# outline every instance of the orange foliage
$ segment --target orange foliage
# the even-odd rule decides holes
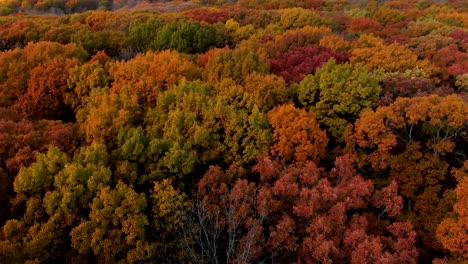
[[[63,103],[63,99],[67,88],[67,82],[69,71],[75,66],[79,64],[87,55],[83,49],[79,48],[74,44],[60,45],[62,44],[51,42],[40,42],[36,43],[30,43],[23,49],[17,49],[0,54],[0,98],[0,106],[19,106],[22,111],[28,115],[35,118],[58,119],[67,119],[67,109]]]
[[[436,237],[443,245],[447,249],[452,252],[463,254],[465,258],[468,258],[468,161],[465,161],[464,167],[456,172],[457,176],[460,180],[455,190],[457,201],[453,206],[456,216],[445,218],[439,225],[437,229]]]
[[[275,37],[275,39],[267,44],[267,49],[270,57],[275,58],[279,56],[279,55],[295,48],[307,46],[314,44],[318,44],[321,38],[328,36],[332,36],[332,32],[330,28],[322,26],[314,27],[310,26],[306,26],[300,29],[287,30],[284,34]]]
[[[267,114],[274,131],[274,144],[271,150],[272,154],[282,158],[288,162],[292,162],[303,163],[309,160],[317,162],[325,156],[328,139],[325,131],[320,129],[314,113],[306,111],[302,109],[297,109],[291,104],[274,108]]]
[[[67,87],[68,72],[79,63],[77,59],[67,59],[59,57],[55,59],[34,68],[31,72],[31,76],[28,82],[28,90],[18,100],[18,105],[22,108],[25,113],[34,118],[59,119],[65,117],[63,100]]]
[[[320,42],[319,41],[320,46],[326,47],[332,49],[336,51],[349,51],[351,48],[351,44],[345,40],[340,36],[336,35],[329,35],[322,38],[321,37]]]
[[[364,154],[363,158],[371,162],[374,168],[386,168],[388,159],[391,155],[391,151],[397,149],[400,144],[407,145],[413,142],[419,142],[432,150],[434,154],[443,155],[452,152],[455,146],[454,141],[461,137],[466,125],[468,121],[468,110],[467,103],[461,98],[455,95],[444,97],[434,95],[429,97],[399,98],[393,103],[388,106],[380,107],[375,111],[369,111],[365,112],[361,115],[360,119],[356,121],[352,138],[349,142],[355,142],[357,149],[367,150],[371,149],[372,151],[368,156]],[[430,136],[425,138],[424,134]]]
[[[160,52],[148,52],[145,54],[139,54],[133,59],[127,62],[118,62],[112,65],[110,69],[110,73],[114,80],[114,84],[112,87],[112,92],[117,92],[126,86],[142,100],[150,104],[154,104],[160,92],[166,90],[183,78],[190,80],[196,79],[200,73],[198,68],[194,64],[177,52],[168,50]]]
[[[427,74],[432,74],[436,69],[427,61],[422,61],[418,60],[417,55],[410,50],[399,44],[395,43],[388,45],[384,45],[380,39],[374,39],[366,35],[362,35],[357,42],[356,48],[352,50],[352,54],[350,61],[354,64],[361,63],[367,66],[370,70],[383,69],[390,72],[403,72],[407,70],[412,70],[416,68],[420,68]]]
[[[198,55],[197,60],[197,65],[199,65],[201,67],[206,67],[206,66],[210,60],[211,59],[221,52],[225,52],[229,51],[229,48],[227,47],[223,48],[214,48],[209,50],[205,53],[201,54]]]

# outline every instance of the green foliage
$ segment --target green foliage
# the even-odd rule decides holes
[[[7,6],[2,4],[1,6],[0,4],[0,16],[5,16],[13,13],[14,11],[11,7]]]
[[[199,22],[179,21],[178,22],[166,23],[159,31],[157,36],[150,44],[149,48],[153,50],[158,50],[173,49],[185,53],[198,53],[207,51],[210,47],[215,46],[215,31],[213,27]]]
[[[243,79],[249,74],[256,72],[261,74],[265,74],[269,72],[269,67],[267,63],[263,61],[258,54],[247,49],[237,49],[233,50],[222,51],[218,53],[212,58],[209,61],[206,67],[204,78],[211,83],[221,82],[222,80],[231,78],[238,83],[242,83]]]
[[[145,195],[137,193],[130,187],[120,181],[114,189],[108,186],[99,190],[90,207],[89,219],[82,222],[70,232],[72,246],[77,249],[80,253],[85,254],[91,252],[98,257],[99,260],[107,263],[114,262],[133,262],[150,259],[152,255],[154,245],[144,240],[147,225],[149,225],[148,219],[144,213],[147,206]]]
[[[109,84],[109,77],[103,65],[96,61],[80,65],[82,66],[77,66],[70,71],[70,74],[67,82],[69,90],[64,99],[65,103],[71,107],[72,109],[76,109],[81,107],[83,103],[87,101],[87,99],[92,91],[101,88],[106,88]]]
[[[155,108],[149,111],[146,118],[147,130],[151,138],[148,152],[154,155],[152,160],[157,161],[155,172],[160,171],[181,176],[193,172],[197,165],[210,163],[215,160],[245,162],[255,159],[256,155],[266,152],[271,138],[267,120],[262,116],[257,107],[244,111],[231,106],[220,96],[216,96],[213,90],[200,82],[183,82],[177,87],[161,95]]]
[[[153,17],[145,21],[137,20],[131,23],[129,27],[129,40],[130,46],[139,51],[154,50],[156,51],[169,49],[176,50],[183,53],[198,53],[207,51],[211,47],[217,45],[216,32],[215,28],[207,24],[201,23],[197,21],[194,22],[185,20],[171,22],[165,21],[157,17]]]
[[[105,50],[106,53],[112,56],[118,55],[121,50],[126,46],[126,37],[124,32],[119,31],[109,30],[95,31],[88,28],[81,28],[71,36],[71,41],[78,44],[84,48],[88,52],[92,54],[96,53],[98,51]]]
[[[151,44],[156,38],[160,29],[164,24],[163,20],[156,17],[151,17],[145,21],[139,20],[132,21],[129,26],[128,33],[129,44],[132,48],[137,50],[142,51],[148,50]]]
[[[375,106],[379,99],[381,89],[379,85],[379,79],[375,76],[367,71],[365,67],[358,66],[354,67],[349,64],[338,65],[333,58],[313,74],[306,77],[300,84],[296,86],[297,99],[306,108],[315,113],[320,123],[326,126],[331,134],[338,139],[342,137],[345,127],[359,117],[360,113]]]

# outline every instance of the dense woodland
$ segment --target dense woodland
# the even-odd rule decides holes
[[[0,6],[0,19],[0,263],[413,263],[466,263],[468,259],[468,8],[462,1],[441,2],[397,0],[390,1],[258,0],[145,3],[143,8],[116,10],[133,2],[101,0],[64,1],[48,0],[6,0]]]

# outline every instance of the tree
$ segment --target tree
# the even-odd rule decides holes
[[[336,139],[340,139],[343,134],[346,125],[359,117],[360,113],[375,106],[379,98],[380,91],[379,78],[374,75],[369,73],[365,67],[359,66],[354,67],[349,64],[338,65],[335,59],[331,59],[313,74],[308,76],[295,87],[298,101],[310,111],[314,112],[317,116],[317,120],[328,128],[328,130]]]
[[[402,76],[397,76],[393,77],[388,77],[383,80],[381,85],[382,91],[379,105],[388,105],[393,102],[399,97],[405,97],[428,96],[435,94],[441,96],[445,96],[456,93],[453,88],[445,86],[437,87],[432,83],[430,79],[419,77],[413,77],[409,78]]]
[[[145,211],[147,204],[145,195],[137,193],[130,187],[120,181],[114,189],[108,186],[99,190],[90,207],[89,219],[82,222],[70,232],[72,246],[78,250],[82,255],[91,252],[98,257],[102,261],[107,263],[120,261],[129,262],[133,262],[150,259],[154,250],[154,244],[145,241],[146,232],[146,228],[149,224]]]
[[[281,28],[286,29],[301,28],[305,26],[319,26],[326,25],[326,21],[321,17],[317,14],[312,11],[300,8],[290,8],[282,10],[281,15],[280,24]]]
[[[30,43],[23,49],[17,49],[0,53],[0,78],[1,82],[0,87],[0,106],[5,107],[13,105],[22,96],[28,92],[33,94],[33,91],[38,89],[38,86],[42,86],[41,90],[54,90],[58,89],[57,93],[61,96],[59,91],[63,88],[63,81],[66,85],[66,76],[68,68],[73,65],[83,61],[87,55],[85,51],[74,44],[63,45],[51,42],[40,42],[36,43]],[[52,70],[51,67],[54,68],[51,76],[47,75],[42,77],[42,82],[38,77],[47,70]]]
[[[435,65],[439,66],[444,74],[443,78],[445,79],[466,73],[468,69],[468,54],[459,50],[458,46],[456,44],[452,44],[448,46],[440,49],[432,56],[431,60]]]
[[[320,42],[319,41],[320,46],[326,47],[336,51],[348,51],[352,48],[351,47],[350,43],[344,40],[341,36],[335,35],[329,35],[322,38],[321,37]]]
[[[77,66],[70,70],[69,76],[67,82],[68,87],[67,92],[64,96],[64,103],[76,112],[79,109],[83,107],[92,91],[101,88],[107,88],[110,84],[110,77],[108,72],[105,68],[105,65],[96,58],[96,60]]]
[[[14,205],[25,210],[16,210],[20,213],[9,220],[1,227],[0,256],[4,259],[20,262],[31,261],[68,261],[125,262],[146,261],[150,259],[167,259],[164,250],[179,254],[172,231],[178,227],[184,218],[184,210],[187,205],[186,197],[173,187],[170,181],[144,182],[137,186],[128,183],[128,178],[122,177],[115,165],[118,161],[119,156],[109,153],[104,145],[94,144],[80,149],[72,158],[68,158],[64,153],[53,147],[45,154],[39,154],[35,163],[22,169],[15,180],[14,186],[16,194]]]
[[[348,157],[340,157],[335,162],[335,167],[327,174],[310,161],[300,166],[284,166],[268,157],[259,158],[252,170],[247,170],[233,164],[225,171],[215,166],[210,168],[198,185],[198,198],[190,218],[195,229],[187,232],[186,240],[193,262],[204,261],[211,263],[219,260],[255,262],[269,259],[278,262],[341,262],[347,260],[352,263],[385,262],[416,263],[417,252],[414,246],[416,236],[410,223],[395,222],[394,217],[401,211],[402,199],[396,195],[397,185],[393,183],[379,191],[374,192],[372,183],[356,174]],[[381,215],[377,216],[371,208],[375,208]]]
[[[47,212],[42,205],[42,199],[47,191],[52,190],[54,181],[54,175],[59,172],[68,161],[66,155],[55,148],[51,148],[48,154],[38,155],[36,162],[27,168],[22,168],[15,180],[14,185],[14,189],[18,196],[15,203],[24,203],[25,208],[24,215],[19,219],[9,219],[2,228],[3,237],[0,242],[2,245],[0,255],[6,256],[11,255],[16,255],[19,259],[26,260],[39,260],[54,259],[55,256],[51,254],[54,250],[58,250],[60,243],[63,243],[63,234],[61,229],[56,227],[60,226],[63,218],[59,215],[47,215]],[[11,244],[5,248],[4,244]]]
[[[234,49],[236,50],[220,51],[210,59],[205,69],[204,79],[208,82],[213,83],[220,82],[221,80],[231,78],[238,83],[242,83],[245,76],[252,73],[256,72],[260,74],[265,74],[269,72],[269,65],[265,62],[255,53],[246,49]]]
[[[226,10],[219,10],[213,9],[215,10],[203,9],[194,9],[187,11],[185,14],[189,16],[191,20],[199,21],[203,21],[212,24],[219,22],[225,23],[228,19],[228,14]]]
[[[358,147],[358,150],[373,150],[367,155],[363,156],[363,160],[369,160],[374,168],[383,168],[387,166],[385,161],[393,155],[388,150],[396,149],[400,149],[399,146],[408,146],[417,141],[435,156],[443,156],[457,153],[457,149],[463,146],[463,138],[466,132],[467,118],[467,111],[466,102],[461,98],[455,95],[444,97],[433,95],[428,97],[399,98],[393,103],[388,106],[380,107],[374,112],[370,110],[363,113],[354,126],[354,135],[349,142],[351,147]]]
[[[153,156],[150,160],[157,161],[153,173],[165,173],[180,177],[192,173],[198,166],[208,164],[215,160],[220,159],[230,162],[236,161],[242,163],[254,160],[258,154],[268,151],[270,140],[270,128],[266,119],[255,106],[246,110],[240,110],[228,103],[223,94],[218,96],[206,85],[200,82],[182,82],[179,86],[161,95],[155,108],[148,111],[145,119],[147,132],[151,138],[149,145],[149,154]]]
[[[122,31],[107,29],[95,31],[87,27],[82,27],[74,33],[71,37],[71,42],[75,43],[79,45],[84,48],[87,52],[92,54],[97,52],[103,50],[112,57],[116,57],[121,56],[121,51],[127,47],[126,38],[126,34]]]
[[[320,39],[326,36],[330,36],[332,32],[330,28],[322,26],[316,27],[306,26],[300,29],[294,29],[286,31],[284,34],[278,35],[270,42],[267,43],[267,48],[268,54],[270,58],[276,58],[282,54],[288,51],[296,48],[319,44]]]
[[[400,188],[400,192],[405,199],[405,209],[402,216],[412,221],[424,245],[423,250],[427,250],[426,255],[440,248],[440,244],[434,243],[437,225],[451,209],[451,200],[450,191],[453,187],[453,179],[449,173],[450,166],[459,167],[464,160],[464,154],[466,130],[468,122],[466,102],[461,98],[455,95],[444,97],[433,95],[428,97],[398,98],[395,102],[387,106],[377,108],[375,112],[370,110],[362,113],[360,118],[356,122],[352,131],[348,130],[345,134],[348,153],[352,153],[363,169],[369,172],[370,177],[378,184],[384,184],[390,180],[396,180]]]
[[[286,82],[280,77],[273,74],[263,76],[257,73],[253,73],[245,77],[244,82],[243,89],[245,89],[246,97],[252,104],[256,104],[261,112],[267,112],[275,107],[286,103],[290,101],[292,93],[291,90],[287,86]]]
[[[352,18],[346,21],[346,33],[351,34],[361,35],[362,34],[375,34],[380,31],[382,30],[382,25],[378,22],[369,18],[363,17],[355,17],[357,18]]]
[[[77,116],[78,122],[82,131],[86,137],[87,142],[103,143],[107,145],[111,148],[115,147],[115,139],[122,128],[129,128],[135,126],[141,122],[143,117],[142,106],[139,104],[137,95],[131,93],[131,91],[126,87],[117,92],[112,92],[107,89],[97,89],[92,91],[84,107],[78,111]]]
[[[325,156],[328,139],[325,131],[321,130],[313,112],[308,112],[302,109],[296,109],[292,104],[276,107],[268,113],[269,120],[274,130],[274,143],[271,150],[272,154],[281,158],[288,162],[304,163],[307,161],[313,161],[317,163]]]
[[[206,52],[211,47],[216,45],[215,29],[211,26],[197,21],[186,21],[182,20],[173,22],[165,23],[158,31],[156,38],[150,43],[149,48],[152,50],[160,50],[173,49],[183,53],[197,53]]]
[[[462,254],[465,258],[468,257],[468,248],[467,244],[468,234],[466,227],[468,224],[468,216],[466,210],[467,206],[466,204],[467,200],[468,177],[468,162],[465,160],[464,166],[455,172],[455,177],[459,180],[456,189],[455,188],[456,201],[453,207],[455,214],[454,216],[444,218],[437,228],[436,236],[443,246],[451,252]]]
[[[412,70],[416,68],[422,69],[426,74],[431,75],[435,70],[428,61],[420,61],[412,51],[399,44],[395,43],[388,45],[384,45],[382,39],[363,34],[357,41],[356,46],[352,51],[352,55],[349,61],[353,64],[357,64],[360,63],[366,66],[370,70],[382,69],[388,72],[398,72],[402,73],[406,70]]]
[[[112,91],[118,93],[122,88],[127,87],[137,97],[139,102],[144,106],[149,107],[154,105],[160,93],[165,90],[178,83],[181,79],[194,80],[200,77],[199,69],[184,56],[177,52],[168,50],[160,52],[148,52],[144,54],[139,54],[133,60],[112,63],[109,70],[110,76],[113,80]]]
[[[331,58],[335,58],[335,61],[339,63],[345,63],[349,58],[349,54],[346,52],[340,52],[334,51],[328,48],[317,45],[312,45],[293,49],[280,55],[275,59],[269,60],[272,72],[284,78],[288,83],[299,82],[303,80],[307,75],[312,74]]]
[[[63,102],[67,88],[67,81],[70,70],[80,63],[77,59],[57,58],[48,62],[38,66],[31,70],[31,75],[28,84],[28,89],[23,95],[18,98],[18,104],[24,112],[32,118],[41,119],[51,119],[74,120],[74,115],[69,114],[69,110]]]
[[[29,120],[20,112],[10,109],[0,109],[0,177],[2,185],[2,192],[0,196],[0,210],[2,213],[0,217],[0,226],[13,213],[10,201],[13,196],[13,183],[16,176],[22,167],[30,166],[35,160],[37,153],[46,151],[51,146],[57,147],[62,151],[71,154],[75,151],[81,141],[76,125],[71,123],[63,123],[60,121],[38,120]]]

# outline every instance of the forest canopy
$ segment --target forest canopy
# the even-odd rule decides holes
[[[209,0],[175,1],[96,0],[72,1],[0,0],[0,263],[436,263],[466,263],[468,259],[468,52],[468,9],[464,1],[398,0],[381,1],[369,0]]]

